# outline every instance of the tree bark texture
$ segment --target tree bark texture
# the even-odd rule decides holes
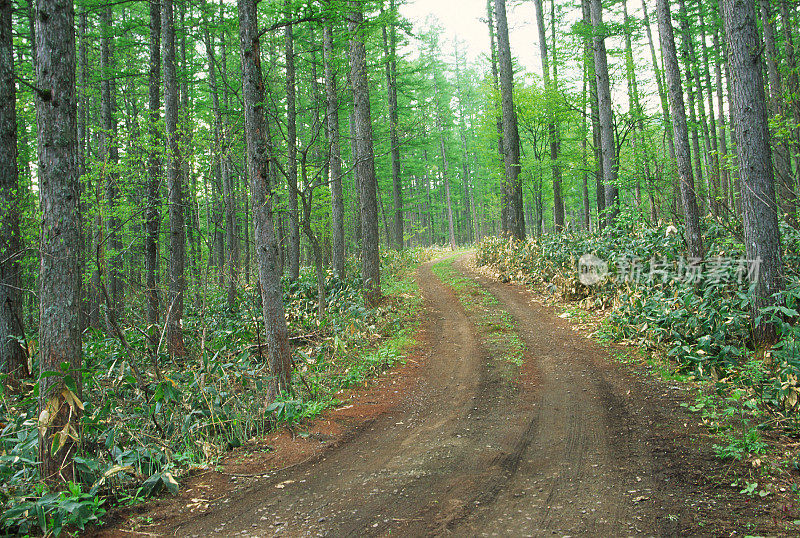
[[[161,0],[162,55],[164,86],[164,99],[167,166],[166,174],[168,197],[170,237],[169,248],[169,296],[167,322],[167,339],[169,352],[173,356],[181,356],[185,353],[182,329],[183,306],[186,289],[185,269],[186,245],[184,225],[183,176],[181,152],[177,127],[178,117],[178,86],[175,63],[176,59],[173,0]]]
[[[513,99],[513,72],[505,0],[495,0],[495,12],[497,29],[499,75],[503,129],[503,149],[505,169],[505,177],[503,185],[503,205],[506,209],[507,226],[504,231],[516,239],[525,240],[525,229],[522,202],[522,188],[520,174],[521,170],[520,155],[520,144],[517,117]]]
[[[326,118],[327,136],[330,147],[330,180],[332,220],[332,243],[333,265],[334,270],[339,277],[344,277],[345,248],[344,221],[344,201],[342,187],[343,165],[341,153],[339,123],[339,100],[334,67],[334,54],[332,25],[328,22],[323,29],[323,52],[326,92],[326,105],[327,111]]]
[[[746,253],[749,260],[758,260],[759,268],[755,277],[755,295],[753,303],[753,320],[759,315],[764,307],[777,303],[774,294],[784,289],[783,267],[778,224],[778,214],[775,196],[775,181],[771,158],[770,137],[763,76],[763,61],[760,55],[760,41],[756,24],[754,5],[746,0],[722,0],[723,17],[728,45],[728,62],[731,78],[730,102],[735,120],[733,124],[739,155],[739,172],[743,188],[741,192]],[[763,322],[754,328],[758,343],[766,345],[773,343],[776,337],[774,325]]]
[[[79,330],[79,317],[81,276],[79,272],[79,182],[77,166],[77,106],[75,78],[76,66],[74,11],[73,3],[56,0],[37,0],[35,5],[37,94],[36,103],[37,118],[39,195],[42,212],[40,280],[40,320],[39,337],[40,373],[56,371],[66,375],[40,376],[39,385],[39,454],[42,478],[53,486],[75,479],[73,460],[79,437],[80,395],[81,337]],[[68,389],[65,376],[71,377],[75,382],[76,394]]]
[[[16,89],[14,82],[12,21],[13,4],[10,0],[0,0],[0,373],[8,373],[13,378],[27,377],[28,371],[25,350],[21,344],[24,339],[24,329],[22,317],[22,239],[20,233],[20,212],[17,155]]]
[[[270,181],[270,156],[266,135],[267,130],[264,109],[265,92],[261,64],[256,7],[254,0],[238,0],[242,69],[242,77],[245,125],[245,134],[247,145],[247,163],[252,195],[254,232],[261,290],[263,312],[270,369],[275,378],[270,384],[266,398],[267,405],[289,388],[291,369],[291,352],[287,331],[278,258],[278,246],[275,236],[272,208],[272,197]]]
[[[688,248],[690,256],[701,260],[704,255],[702,239],[699,222],[699,214],[695,194],[691,160],[681,78],[668,0],[657,0],[657,13],[659,25],[659,32],[664,60],[665,82],[668,90],[673,128],[673,134],[678,172],[680,179],[680,188],[683,204]]]
[[[605,192],[605,207],[608,223],[614,222],[619,211],[619,193],[617,183],[617,162],[614,137],[610,87],[605,42],[605,29],[603,25],[601,0],[590,0],[590,12],[593,30],[593,37],[595,68],[595,76],[597,84],[597,94],[600,131],[600,142]]]
[[[365,303],[370,306],[376,305],[381,297],[377,195],[377,182],[375,170],[373,141],[366,60],[366,53],[363,23],[364,19],[360,2],[351,0],[350,5],[352,10],[349,14],[348,28],[350,33],[350,74],[354,106],[353,115],[357,156],[355,169],[359,192],[362,235],[362,269]]]

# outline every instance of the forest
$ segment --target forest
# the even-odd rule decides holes
[[[796,436],[800,386],[800,330],[795,326],[800,300],[800,71],[796,54],[798,8],[793,0],[530,0],[486,0],[481,17],[489,47],[477,58],[434,17],[416,24],[403,16],[404,0],[75,0],[0,0],[0,533],[62,533],[100,522],[108,507],[178,490],[181,476],[217,461],[221,454],[288,423],[305,420],[339,404],[340,391],[362,383],[399,361],[415,332],[422,303],[414,270],[449,249],[476,248],[478,264],[494,268],[503,280],[538,285],[586,309],[608,313],[603,335],[614,341],[630,341],[671,358],[679,374],[725,380],[755,400],[785,435]],[[525,71],[514,47],[535,48],[541,70]],[[537,34],[510,32],[524,19]],[[732,442],[731,458],[755,451]]]

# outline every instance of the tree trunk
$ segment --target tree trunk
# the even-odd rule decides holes
[[[182,330],[183,307],[186,288],[185,271],[185,244],[184,225],[183,176],[181,152],[177,127],[178,115],[178,88],[176,72],[175,32],[173,8],[173,0],[161,0],[162,54],[164,86],[165,128],[167,142],[167,182],[169,213],[170,241],[169,248],[169,302],[167,320],[167,339],[170,356],[183,356],[185,352]]]
[[[700,147],[700,134],[697,126],[705,122],[703,102],[699,81],[694,75],[693,64],[696,59],[693,41],[693,36],[689,26],[685,0],[679,0],[679,18],[682,37],[681,42],[681,51],[683,56],[685,68],[687,104],[689,109],[689,125],[692,148],[692,156],[695,168],[695,186],[702,185],[704,181],[708,186],[708,174],[703,174],[702,160],[708,155],[702,153]],[[705,188],[706,194],[709,189]]]
[[[596,167],[595,172],[595,195],[597,210],[597,229],[602,230],[606,225],[605,204],[605,195],[603,165],[600,137],[600,131],[599,112],[597,94],[597,79],[595,74],[594,49],[594,38],[588,35],[585,39],[584,52],[590,94],[589,97],[592,128],[592,144]],[[583,22],[586,28],[591,28],[590,0],[582,0]]]
[[[664,130],[667,141],[670,160],[674,162],[676,159],[674,141],[672,135],[671,121],[668,98],[661,72],[659,68],[652,35],[652,31],[647,6],[647,0],[642,0],[643,18],[643,23],[646,31],[651,58],[659,95],[660,101],[662,108]],[[677,184],[673,180],[673,186]],[[674,177],[674,173],[669,175]],[[674,190],[678,192],[679,188]]]
[[[520,174],[521,170],[520,155],[520,145],[516,110],[514,106],[513,95],[513,74],[505,0],[495,0],[495,9],[497,29],[500,91],[501,99],[503,128],[505,175],[503,186],[503,205],[506,209],[507,215],[506,229],[502,230],[516,239],[525,240],[525,229],[522,202],[522,188]]]
[[[548,130],[550,142],[550,154],[554,204],[553,208],[555,229],[557,233],[563,230],[564,224],[564,207],[562,195],[562,176],[559,161],[560,138],[558,126],[555,119],[556,113],[551,108],[548,112]],[[542,0],[534,0],[539,38],[540,55],[542,64],[544,86],[547,102],[550,103],[555,91],[551,84],[549,61]]]
[[[589,67],[588,62],[589,50],[588,40],[584,39],[584,46],[583,71],[582,105],[581,109],[582,123],[581,133],[582,135],[582,155],[584,166],[582,191],[583,213],[583,226],[585,231],[589,232],[591,228],[590,201],[589,196],[589,177],[587,141],[588,135],[588,129],[587,112]]]
[[[52,485],[59,485],[76,478],[73,461],[79,438],[81,405],[77,403],[80,399],[81,336],[79,330],[80,281],[79,266],[79,182],[77,166],[77,118],[75,78],[76,59],[73,4],[52,0],[36,0],[37,95],[36,102],[39,161],[38,166],[39,190],[42,218],[41,239],[39,352],[40,356],[39,403],[39,455],[42,479]],[[49,371],[63,372],[62,366],[67,363],[66,375],[44,376]]]
[[[711,80],[711,74],[707,43],[706,42],[705,20],[703,14],[704,8],[701,4],[699,11],[700,40],[703,63],[708,109],[708,120],[710,131],[709,135],[710,141],[710,153],[708,158],[711,168],[710,174],[712,186],[712,192],[709,193],[709,199],[711,203],[710,209],[715,216],[719,216],[719,205],[718,201],[720,188],[720,181],[721,173],[720,168],[719,149],[715,116],[714,115],[714,109],[713,88]]]
[[[296,85],[296,75],[294,49],[293,24],[287,24],[284,29],[285,41],[287,120],[286,132],[287,136],[288,158],[287,167],[288,195],[289,239],[288,257],[289,261],[289,279],[294,280],[299,279],[300,255],[300,234],[298,208],[298,180],[297,143]],[[285,0],[286,15],[290,18],[289,7],[289,0]]]
[[[771,159],[770,137],[762,71],[763,67],[753,4],[744,0],[722,0],[723,17],[728,44],[728,62],[731,78],[730,104],[736,120],[733,124],[739,155],[739,172],[743,186],[742,193],[743,221],[747,258],[758,264],[758,270],[749,274],[756,287],[752,315],[756,340],[759,345],[770,346],[777,338],[775,325],[763,321],[757,325],[755,321],[765,307],[776,304],[779,299],[773,295],[784,288],[783,269],[775,194],[775,182]]]
[[[226,158],[223,140],[223,125],[217,76],[216,57],[213,42],[207,27],[204,31],[204,36],[209,66],[209,82],[214,120],[214,141],[215,145],[214,156],[216,167],[215,173],[218,173],[222,189],[222,199],[225,210],[225,238],[224,243],[227,247],[228,253],[226,257],[221,251],[218,255],[220,259],[220,282],[224,281],[227,273],[227,305],[229,309],[234,309],[236,298],[236,283],[238,268],[234,266],[234,261],[238,254],[233,254],[236,247],[235,208],[233,199],[232,184]],[[222,220],[222,215],[218,215],[214,230],[219,230],[218,222]],[[215,196],[215,208],[218,206]],[[220,238],[219,245],[224,242]]]
[[[668,90],[673,127],[674,140],[678,171],[680,179],[680,187],[684,210],[688,249],[691,257],[698,259],[702,259],[704,255],[702,237],[700,232],[699,213],[696,201],[694,187],[694,179],[692,174],[688,135],[679,66],[668,0],[658,0],[657,5],[660,38],[662,47],[666,85]]]
[[[13,6],[11,0],[0,0],[0,373],[8,373],[11,379],[27,378],[28,370],[25,349],[21,344],[24,340],[24,330],[22,318],[22,247],[22,241],[19,223],[21,201],[18,182],[17,151],[16,90],[14,83],[12,19]]]
[[[385,24],[382,29],[383,42],[385,61],[385,69],[387,84],[391,155],[394,214],[393,239],[394,247],[400,251],[403,247],[404,226],[403,217],[403,206],[399,141],[397,130],[398,122],[396,76],[396,45],[395,26],[392,20],[391,29],[388,33]],[[390,0],[390,16],[394,17],[396,13],[394,0]]]
[[[231,149],[228,134],[229,129],[227,117],[222,117],[222,174],[226,224],[226,244],[228,248],[227,265],[228,269],[227,300],[229,308],[235,307],[236,296],[238,291],[240,263],[240,241],[239,234],[237,189],[234,177],[234,169],[231,158]],[[222,86],[223,106],[226,111],[229,107],[229,99],[228,86],[225,79],[227,75],[227,56],[225,39],[220,39],[220,70],[219,74]],[[224,22],[224,2],[220,0],[220,22]]]
[[[264,111],[265,92],[261,66],[256,7],[254,0],[238,0],[240,41],[241,45],[243,95],[248,167],[253,200],[253,219],[261,289],[264,322],[270,369],[274,379],[269,386],[266,403],[272,403],[276,397],[289,389],[291,369],[291,351],[288,338],[278,260],[278,255],[273,222],[271,189],[269,170],[271,158],[266,137],[266,123]]]
[[[600,143],[605,189],[605,209],[607,213],[607,222],[612,224],[619,212],[619,194],[617,184],[617,162],[615,149],[610,87],[607,62],[601,0],[590,0],[590,10],[594,40],[595,77],[597,82],[597,94],[600,129]]]
[[[377,194],[377,183],[375,171],[373,143],[366,60],[366,51],[362,26],[364,20],[360,2],[351,0],[349,4],[352,10],[348,24],[350,35],[350,74],[354,104],[355,143],[357,151],[356,176],[359,187],[360,209],[362,233],[362,272],[365,302],[369,306],[376,306],[381,296]]]
[[[150,35],[149,106],[150,120],[149,131],[151,151],[148,158],[147,198],[145,252],[147,320],[148,325],[153,328],[153,335],[149,340],[150,351],[154,358],[158,343],[156,335],[159,317],[158,271],[159,267],[158,244],[160,225],[160,205],[159,186],[161,181],[162,167],[160,152],[155,149],[161,147],[160,132],[158,126],[160,119],[160,80],[161,58],[160,54],[161,38],[160,1],[150,1]]]
[[[330,181],[332,212],[332,240],[333,268],[338,277],[344,277],[345,248],[344,221],[344,203],[342,187],[343,166],[341,153],[339,123],[339,101],[336,82],[336,76],[333,66],[334,57],[332,28],[329,22],[323,29],[323,57],[325,73],[327,116],[327,136],[330,146]]]
[[[88,24],[87,11],[85,7],[80,12],[78,26],[77,81],[78,102],[77,115],[78,151],[78,170],[79,178],[85,178],[87,170],[88,134],[88,89],[87,30]],[[92,260],[91,246],[86,243],[87,227],[86,219],[88,198],[85,181],[80,181],[80,188],[79,215],[81,231],[80,236],[80,245],[81,255],[79,260],[81,276],[86,274],[87,260]],[[88,327],[92,305],[90,290],[81,282],[81,301],[79,325],[81,334]],[[27,140],[23,139],[27,146]]]

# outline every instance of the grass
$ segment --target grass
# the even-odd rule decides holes
[[[516,330],[513,319],[509,313],[504,310],[498,300],[487,290],[474,281],[465,277],[454,268],[455,255],[444,259],[433,265],[432,270],[437,277],[454,290],[471,321],[476,327],[483,343],[486,347],[495,361],[509,363],[517,367],[522,366],[525,347],[519,334]]]

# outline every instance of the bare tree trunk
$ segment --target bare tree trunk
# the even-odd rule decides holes
[[[298,207],[298,188],[297,135],[296,102],[296,77],[294,49],[293,24],[287,24],[284,29],[285,41],[286,83],[287,117],[287,135],[288,157],[287,170],[288,188],[289,246],[288,250],[289,266],[289,279],[294,280],[299,279],[300,255],[300,233]],[[287,15],[292,16],[288,12],[289,0],[285,0],[285,6],[287,10]]]
[[[627,1],[623,0],[625,57],[629,102],[629,110],[633,123],[632,144],[634,153],[636,181],[635,186],[635,193],[637,206],[637,211],[642,211],[642,204],[640,188],[642,178],[649,190],[651,183],[647,141],[645,137],[643,119],[643,111],[640,103],[633,54],[631,21],[628,15]]]
[[[667,93],[661,72],[659,68],[653,40],[650,20],[647,5],[647,0],[642,0],[643,18],[644,27],[646,31],[651,58],[659,95],[660,101],[662,108],[665,135],[667,139],[670,161],[676,161],[674,141],[672,135],[671,120]],[[674,177],[674,173],[669,175]],[[676,188],[676,193],[680,188]]]
[[[39,398],[39,453],[41,478],[51,485],[62,484],[75,478],[73,459],[78,443],[81,407],[78,403],[80,394],[81,338],[79,330],[80,283],[79,264],[79,180],[77,172],[77,118],[75,78],[76,59],[73,4],[51,0],[37,0],[35,12],[37,61],[36,66],[38,91],[36,100],[39,161],[38,169],[40,202],[42,210],[40,286],[40,318],[39,339],[40,361]],[[62,372],[64,362],[69,366],[66,375],[75,382],[67,384],[67,377],[59,375],[41,375],[53,371]]]
[[[339,124],[339,101],[336,83],[336,78],[333,68],[333,40],[331,23],[327,23],[323,29],[323,56],[325,73],[327,116],[327,136],[330,146],[330,181],[332,212],[333,269],[339,277],[344,277],[345,248],[344,225],[344,204],[342,186],[343,167],[341,154]]]
[[[200,284],[201,262],[201,250],[199,244],[199,208],[196,202],[197,196],[196,180],[191,171],[190,157],[193,153],[191,120],[191,107],[188,89],[188,66],[186,56],[186,42],[187,26],[185,20],[187,2],[178,2],[178,8],[181,30],[179,43],[181,78],[176,78],[180,83],[178,90],[178,118],[177,143],[181,148],[179,164],[182,175],[181,186],[182,190],[181,199],[184,216],[184,245],[188,242],[189,250],[188,259],[184,248],[184,266],[190,270],[191,280],[194,284],[193,289],[197,290]],[[195,299],[199,298],[199,293],[195,293]],[[184,295],[188,289],[184,285]]]
[[[706,40],[705,19],[703,15],[704,8],[701,4],[699,11],[700,41],[704,69],[704,73],[708,110],[710,153],[708,159],[711,169],[710,174],[712,186],[712,191],[708,193],[710,204],[710,209],[715,216],[719,214],[719,205],[718,201],[720,188],[720,179],[721,175],[719,153],[718,137],[714,112],[713,85],[712,87],[711,74],[708,51]]]
[[[674,140],[678,171],[680,178],[680,186],[684,209],[688,249],[691,257],[699,259],[703,258],[704,252],[699,222],[699,213],[696,201],[694,187],[694,179],[692,173],[686,119],[678,60],[674,37],[668,0],[657,0],[657,11],[659,26],[659,31],[664,61],[665,80],[668,91],[672,118]]]
[[[398,123],[396,76],[396,39],[394,22],[392,22],[391,31],[387,33],[386,25],[382,27],[382,32],[385,62],[385,68],[387,83],[391,155],[394,214],[393,230],[394,234],[393,242],[396,249],[400,251],[403,247],[404,226],[403,217],[403,205],[399,143],[399,139],[397,131]],[[391,17],[395,17],[395,0],[390,0],[390,7]]]
[[[471,180],[469,166],[469,154],[467,140],[467,112],[464,105],[468,98],[466,92],[463,81],[461,67],[463,56],[459,55],[458,41],[456,42],[454,52],[455,56],[456,82],[458,94],[459,112],[460,119],[459,124],[459,132],[462,148],[462,175],[465,199],[467,227],[468,229],[467,240],[471,232],[473,243],[478,241],[479,233],[476,213],[475,213],[474,190]]]
[[[495,10],[497,26],[500,89],[502,109],[505,170],[505,180],[503,186],[503,204],[506,208],[507,226],[503,231],[520,240],[525,240],[525,229],[522,202],[520,147],[517,117],[513,99],[513,73],[506,10],[505,0],[495,0]]]
[[[216,64],[215,46],[208,29],[209,21],[205,21],[203,36],[208,64],[208,80],[214,120],[213,131],[214,148],[211,153],[212,165],[211,183],[212,187],[211,213],[213,226],[212,245],[212,251],[208,265],[217,267],[220,287],[224,285],[226,273],[229,265],[226,261],[225,249],[231,247],[227,241],[227,212],[223,213],[228,201],[224,176],[225,172],[224,154],[222,150],[222,118],[218,84],[217,80],[218,70]],[[235,288],[231,297],[230,292],[230,286],[228,286],[228,305],[231,309],[235,302]],[[226,220],[225,234],[222,227],[223,218]]]
[[[350,35],[350,74],[354,104],[354,119],[355,135],[354,142],[357,150],[356,173],[359,190],[362,236],[362,272],[365,302],[369,307],[377,304],[381,296],[377,196],[377,183],[375,171],[373,143],[366,60],[366,51],[362,27],[364,19],[360,2],[351,0],[349,4],[352,10],[348,24]]]
[[[149,131],[151,151],[148,158],[147,198],[145,252],[147,320],[148,325],[156,327],[159,323],[159,298],[157,277],[159,264],[158,245],[160,222],[160,202],[159,189],[163,170],[160,154],[156,150],[161,144],[158,123],[160,119],[160,81],[161,59],[160,53],[161,39],[160,1],[150,1],[150,39],[149,104],[150,122]],[[154,354],[157,348],[157,341],[153,337],[149,342],[150,352]]]
[[[77,82],[78,102],[77,115],[78,151],[78,172],[79,178],[85,178],[87,171],[88,132],[88,94],[87,89],[88,83],[87,42],[87,11],[84,6],[80,12],[78,26]],[[87,245],[86,238],[88,226],[85,219],[88,198],[85,181],[80,181],[80,192],[79,213],[81,231],[80,236],[80,245],[81,255],[79,261],[81,275],[86,275],[87,260],[91,260],[91,245]],[[81,335],[89,324],[91,305],[91,296],[82,279],[79,324]]]
[[[562,177],[560,165],[558,161],[559,157],[560,141],[559,130],[555,120],[556,113],[551,109],[548,113],[548,130],[550,141],[550,151],[554,204],[554,216],[555,232],[561,232],[564,226],[564,207],[562,195]],[[534,0],[538,28],[540,53],[545,91],[548,95],[548,102],[554,92],[551,82],[547,43],[543,11],[542,0]]]
[[[24,328],[22,318],[22,277],[22,241],[19,224],[20,212],[20,196],[18,180],[17,153],[16,89],[14,84],[12,18],[13,6],[11,0],[0,0],[0,373],[9,373],[12,380],[28,376],[27,358],[20,341],[24,341]]]
[[[688,22],[688,16],[684,0],[679,0],[679,18],[682,37],[681,42],[681,51],[684,61],[685,70],[687,103],[689,111],[689,125],[691,140],[692,156],[695,168],[695,187],[704,183],[708,186],[708,173],[704,174],[702,161],[706,161],[706,172],[708,169],[707,156],[710,151],[710,146],[705,154],[700,150],[700,134],[698,127],[701,123],[705,124],[704,109],[699,79],[694,76],[693,64],[696,59],[693,41],[693,35]],[[707,187],[704,194],[709,195]],[[707,125],[704,130],[707,132]]]
[[[614,137],[610,87],[607,62],[601,0],[590,0],[590,10],[594,40],[595,77],[597,82],[597,94],[600,131],[600,141],[605,190],[605,209],[608,213],[607,222],[610,223],[614,221],[619,211],[619,194],[617,184],[617,164]]]
[[[245,124],[245,135],[247,143],[247,160],[253,200],[253,217],[265,329],[270,368],[274,379],[270,384],[266,399],[267,404],[273,402],[277,396],[289,389],[291,369],[291,353],[286,324],[278,260],[278,255],[273,222],[271,188],[269,170],[271,156],[266,137],[266,124],[264,109],[265,94],[261,66],[256,7],[254,0],[238,0],[239,24],[242,64],[242,78]]]
[[[739,170],[743,185],[742,194],[743,220],[747,258],[759,264],[758,271],[751,271],[750,276],[756,287],[752,315],[756,340],[761,345],[770,346],[777,338],[775,325],[763,321],[757,325],[755,321],[765,307],[776,304],[779,299],[774,294],[784,289],[783,261],[781,252],[774,178],[771,157],[770,137],[762,71],[763,67],[753,4],[743,0],[722,0],[723,17],[728,44],[728,62],[731,78],[730,102],[735,120],[733,124],[739,153]]]
[[[594,49],[594,41],[593,37],[587,37],[584,46],[584,60],[586,64],[586,74],[589,84],[589,94],[592,129],[592,139],[593,151],[596,165],[595,174],[595,179],[597,215],[597,229],[602,230],[606,225],[605,204],[605,196],[603,162],[602,158],[599,113],[597,87],[597,79],[595,74]],[[583,22],[587,28],[591,28],[590,0],[582,0]]]
[[[583,81],[581,109],[582,123],[581,133],[582,135],[582,154],[584,166],[582,191],[583,213],[583,226],[585,231],[589,232],[591,228],[590,201],[589,196],[589,178],[587,139],[589,134],[587,117],[588,87],[589,68],[588,61],[589,52],[588,39],[584,39]]]
[[[169,353],[173,356],[183,356],[185,352],[182,330],[183,307],[186,288],[185,271],[185,252],[183,182],[183,175],[181,153],[177,128],[178,114],[178,88],[175,61],[175,30],[172,0],[161,0],[162,55],[164,86],[165,128],[167,142],[167,181],[170,235],[169,254],[169,314],[167,322],[167,337]]]
[[[499,96],[500,90],[497,60],[497,52],[495,38],[495,26],[494,17],[493,0],[487,0],[487,22],[489,30],[490,42],[490,54],[493,88]],[[504,153],[503,126],[502,117],[502,113],[498,112],[496,116],[496,125],[498,149],[500,161],[504,165],[505,160]],[[501,202],[501,230],[505,231],[508,227],[508,208],[506,204]],[[493,100],[493,108],[497,108],[497,103]]]

